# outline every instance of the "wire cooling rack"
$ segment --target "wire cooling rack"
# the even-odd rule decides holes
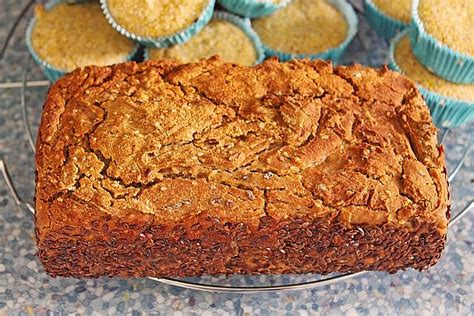
[[[312,274],[290,275],[269,275],[245,276],[241,275],[213,277],[209,276],[190,278],[148,278],[158,282],[189,289],[212,292],[252,293],[273,292],[314,288],[330,285],[363,275],[371,272],[364,271],[355,273],[337,274],[332,274],[324,276]],[[51,83],[46,80],[30,80],[31,59],[28,55],[23,64],[22,77],[21,81],[0,83],[0,89],[21,89],[17,100],[21,110],[23,128],[33,156],[35,149],[35,138],[40,108],[36,103],[36,108],[29,106],[27,98],[30,89],[47,89]],[[381,50],[374,50],[359,31],[354,41],[353,47],[358,47],[353,52],[349,51],[346,55],[350,55],[344,62],[358,62],[374,66],[381,65],[381,59],[376,52]],[[33,204],[22,199],[18,193],[8,171],[7,165],[4,160],[0,158],[0,171],[16,205],[34,214],[35,210]],[[457,161],[450,161],[451,166],[448,178],[449,182],[455,181],[456,176],[463,166],[465,160],[471,148],[472,133],[470,134],[467,141],[455,150],[461,154]],[[0,51],[0,61],[2,61],[11,38],[19,26],[31,13],[31,8],[35,1],[28,2],[15,20]],[[474,207],[474,201],[470,200],[464,208],[459,211],[450,219],[449,227],[451,227]],[[445,144],[449,134],[457,132],[454,130],[442,129],[439,134],[439,141],[452,148],[453,144]],[[360,1],[352,1],[357,13],[361,13]],[[375,45],[387,47],[387,43],[380,39]],[[32,123],[28,113],[36,112],[35,118]]]

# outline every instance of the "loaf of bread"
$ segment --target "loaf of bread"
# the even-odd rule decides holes
[[[384,68],[377,70],[358,65],[334,67],[329,62],[304,60],[282,63],[272,59],[254,67],[237,66],[213,58],[196,63],[182,64],[167,62],[125,63],[107,67],[89,67],[77,70],[57,81],[49,91],[42,116],[37,142],[36,167],[36,229],[39,257],[48,273],[53,276],[91,277],[194,276],[205,274],[254,274],[323,273],[368,270],[395,271],[409,267],[422,270],[437,263],[445,244],[449,211],[449,197],[443,150],[437,143],[435,126],[431,122],[429,111],[413,82],[401,75]]]

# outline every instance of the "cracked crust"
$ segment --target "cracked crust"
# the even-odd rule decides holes
[[[56,82],[48,93],[37,142],[36,227],[40,258],[50,275],[97,277],[102,275],[143,276],[184,276],[226,273],[270,273],[356,271],[367,269],[393,271],[408,267],[424,269],[435,263],[441,254],[446,236],[449,204],[443,149],[436,142],[436,131],[421,95],[410,80],[385,68],[377,70],[358,65],[335,67],[324,61],[295,61],[280,63],[273,59],[255,67],[238,66],[213,58],[192,64],[166,62],[126,63],[108,67],[89,67],[77,70]]]

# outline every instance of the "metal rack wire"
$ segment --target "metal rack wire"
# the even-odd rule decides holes
[[[312,275],[302,281],[291,282],[281,285],[255,286],[242,286],[215,284],[209,283],[206,278],[181,279],[163,278],[156,278],[150,277],[149,279],[162,283],[189,289],[212,292],[251,293],[273,292],[293,290],[298,290],[321,287],[345,281],[369,273],[365,271],[360,272],[332,275],[324,277]],[[50,85],[49,81],[44,80],[34,81],[28,80],[31,58],[27,57],[24,68],[21,82],[12,82],[0,83],[0,89],[9,89],[13,88],[20,89],[20,95],[19,100],[22,117],[22,121],[25,132],[31,151],[35,153],[35,143],[31,127],[28,116],[26,95],[28,88],[35,87],[46,87]],[[3,159],[0,159],[0,171],[10,192],[15,204],[20,207],[29,211],[34,215],[35,211],[33,204],[25,201],[20,197],[8,171],[7,165]],[[25,7],[15,21],[0,52],[0,61],[2,61],[10,40],[16,30],[22,19],[26,17],[35,0],[31,0]],[[449,181],[452,182],[462,167],[471,147],[472,134],[463,147],[461,157],[456,164],[449,176]],[[452,217],[449,223],[449,228],[453,225],[472,209],[474,209],[474,201],[470,201],[465,207]],[[355,40],[359,40],[362,48],[366,53],[369,59],[369,64],[373,65],[370,56],[370,50],[358,35]],[[440,132],[440,142],[444,144],[451,130],[445,129]],[[361,10],[359,7],[355,6],[357,11]]]

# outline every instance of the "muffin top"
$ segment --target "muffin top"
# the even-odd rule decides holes
[[[474,23],[474,2],[471,0],[420,0],[418,11],[419,16],[424,26],[426,32],[452,49],[468,55],[474,56],[474,41],[473,37]]]
[[[117,32],[108,24],[98,4],[58,4],[48,11],[41,5],[35,7],[36,22],[32,30],[32,46],[39,57],[53,66],[65,71],[70,71],[78,67],[83,67],[89,65],[97,65],[101,66],[113,64],[125,61],[127,56],[131,53],[134,47],[134,43]]]
[[[411,14],[412,0],[399,0],[395,1],[391,0],[372,0],[373,4],[378,8],[384,13],[389,16],[397,20],[401,21],[405,23],[409,23],[411,19]]]
[[[226,61],[249,66],[255,64],[257,57],[257,53],[253,43],[244,31],[229,21],[218,19],[213,19],[210,23],[203,28],[198,34],[182,45],[176,45],[172,47],[164,49],[149,49],[149,55],[150,59],[171,59],[183,62],[193,62],[216,55],[219,55]]]
[[[410,42],[408,37],[405,35],[395,47],[394,57],[396,62],[403,73],[404,73],[413,80],[428,90],[435,92],[443,96],[465,101],[474,101],[474,84],[458,84],[447,81],[437,76],[429,71],[417,60],[412,52]]]
[[[253,26],[265,45],[273,49],[287,53],[306,54],[312,54],[319,53],[338,46],[344,41],[348,31],[348,26],[343,14],[325,0],[294,0],[284,8],[269,16],[259,18],[253,21]]]
[[[117,23],[128,31],[140,36],[151,37],[169,36],[185,29],[191,25],[198,19],[205,7],[209,2],[209,0],[188,0],[184,1],[178,0],[133,0],[129,1],[117,0],[109,0],[108,5],[110,12]]]

